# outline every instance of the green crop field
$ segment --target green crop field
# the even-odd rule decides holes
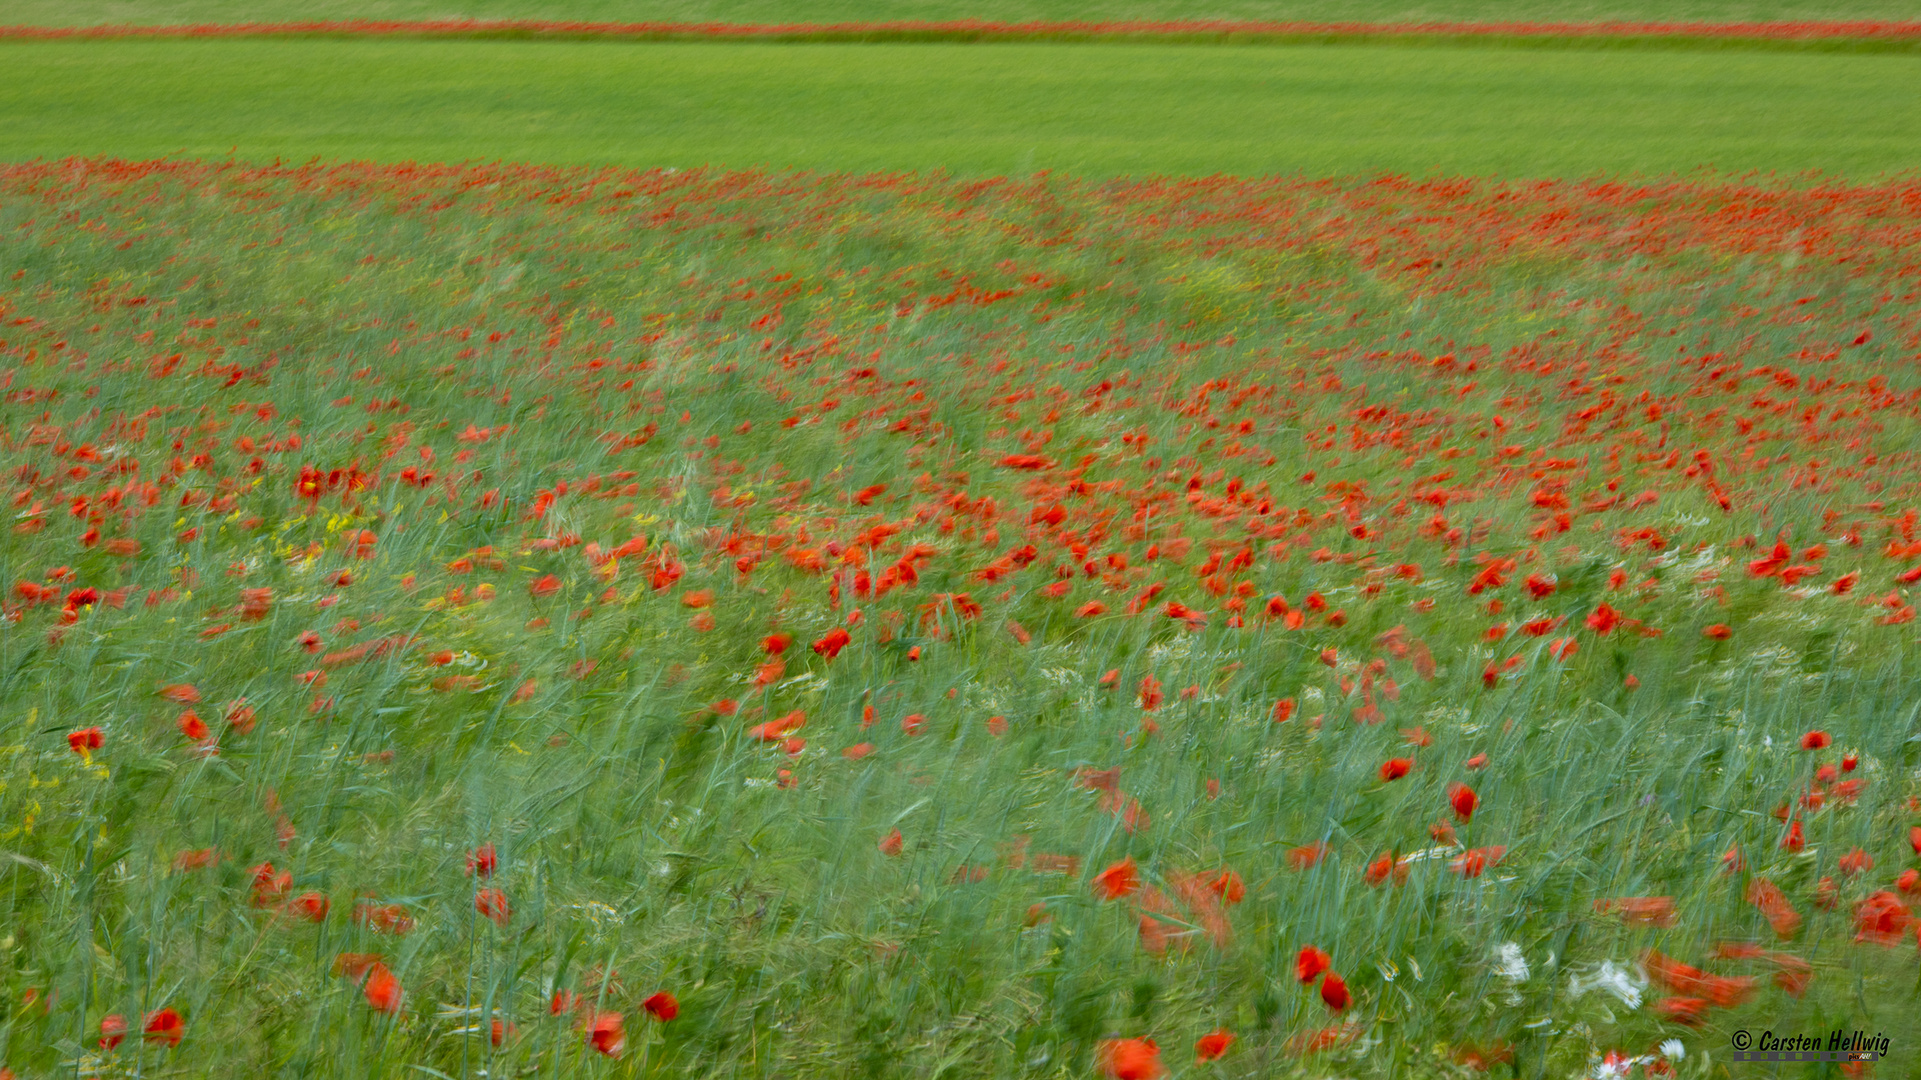
[[[506,160],[638,166],[763,165],[824,171],[946,169],[959,174],[1017,174],[1047,169],[1084,174],[1433,174],[1571,176],[1685,173],[1702,167],[1792,175],[1812,170],[1864,178],[1921,167],[1921,56],[1726,52],[1603,52],[1474,48],[1005,45],[786,45],[350,40],[0,44],[0,157],[236,155],[243,159]]]

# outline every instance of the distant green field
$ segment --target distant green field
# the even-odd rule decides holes
[[[452,17],[622,21],[701,20],[775,23],[867,20],[1214,19],[1357,21],[1476,20],[1480,21],[1687,20],[1727,21],[1921,18],[1921,7],[1912,0],[1847,0],[1839,3],[1748,0],[1409,0],[953,0],[661,0],[206,0],[14,0],[0,7],[0,24],[79,25],[126,22],[150,24],[325,19],[435,19]]]
[[[1356,174],[1373,171],[1541,176],[1686,172],[1697,168],[1791,174],[1815,169],[1862,178],[1921,167],[1921,61],[1909,56],[1549,51],[1478,48],[969,45],[761,45],[355,40],[14,44],[0,52],[0,157],[219,155],[442,161],[488,159],[643,166],[766,165],[835,171],[945,168],[960,173]]]

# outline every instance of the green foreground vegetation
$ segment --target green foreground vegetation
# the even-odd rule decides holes
[[[1631,20],[1771,21],[1921,18],[1921,8],[1911,0],[1852,0],[1844,4],[1758,0],[1298,0],[974,0],[674,0],[194,0],[11,0],[0,15],[0,23],[33,25],[158,24],[332,19],[431,19],[456,18],[624,21],[717,21],[771,23],[883,20],[987,20],[1218,19],[1337,21],[1552,21]]]
[[[0,158],[218,156],[252,159],[509,160],[638,166],[765,165],[826,171],[947,169],[959,174],[1360,174],[1378,171],[1530,177],[1684,173],[1702,167],[1792,175],[1815,169],[1862,179],[1921,166],[1921,60],[1907,56],[1702,52],[1566,52],[1480,48],[965,45],[780,45],[368,40],[256,40],[203,42],[82,42],[0,45]]]

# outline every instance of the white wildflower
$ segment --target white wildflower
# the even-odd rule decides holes
[[[1614,996],[1630,1009],[1639,1008],[1646,983],[1635,971],[1611,961],[1605,961],[1592,974],[1584,976],[1581,972],[1571,973],[1569,992],[1571,997],[1578,998],[1593,990],[1602,990]]]
[[[1520,982],[1529,979],[1530,968],[1521,948],[1516,942],[1506,942],[1497,947],[1495,973],[1511,982]]]

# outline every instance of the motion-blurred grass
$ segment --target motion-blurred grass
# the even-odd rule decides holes
[[[1478,48],[969,45],[781,45],[375,40],[19,43],[0,50],[0,158],[193,155],[441,161],[499,159],[642,166],[765,165],[822,170],[946,169],[967,175],[1035,172],[1342,175],[1378,171],[1531,177],[1677,173],[1700,167],[1793,174],[1815,169],[1864,179],[1921,165],[1921,61],[1906,56],[1704,52],[1588,52]]]

